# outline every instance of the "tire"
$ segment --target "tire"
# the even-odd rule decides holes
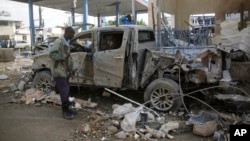
[[[55,85],[53,81],[52,80],[52,76],[50,72],[48,71],[43,71],[36,73],[36,74],[33,81],[33,87],[42,91],[46,93],[48,93],[53,90],[55,90]]]
[[[157,110],[163,112],[171,111],[175,111],[179,109],[181,107],[182,103],[181,98],[179,92],[179,85],[174,81],[170,79],[166,78],[161,78],[155,80],[149,84],[144,93],[144,101],[148,103],[149,102],[151,106],[152,106]],[[163,95],[167,95],[165,96],[163,98]]]

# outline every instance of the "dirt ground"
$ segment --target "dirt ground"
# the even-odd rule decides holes
[[[107,134],[107,126],[111,126],[107,120],[101,121],[99,125],[95,126],[96,130],[94,134],[93,129],[91,133],[83,133],[81,130],[84,124],[88,123],[97,111],[104,113],[111,116],[112,110],[111,106],[116,103],[121,104],[128,102],[116,96],[107,97],[103,97],[98,94],[96,94],[92,91],[88,91],[82,88],[80,95],[73,88],[71,92],[72,95],[79,98],[85,99],[91,98],[93,102],[98,103],[98,107],[94,109],[84,108],[78,111],[78,113],[73,120],[67,120],[63,119],[61,111],[60,106],[46,103],[48,104],[38,103],[40,104],[27,105],[23,103],[13,103],[13,99],[14,100],[25,92],[21,91],[8,91],[12,85],[18,82],[18,80],[22,74],[22,70],[31,67],[32,61],[28,59],[19,59],[14,62],[0,62],[0,75],[4,74],[8,75],[8,79],[0,80],[0,141],[72,141],[99,141],[104,140],[111,141],[128,140],[126,141],[135,140],[134,138],[118,139],[111,135]],[[171,140],[176,141],[207,141],[211,140],[211,137],[200,137],[195,135],[190,131],[186,131],[181,133],[174,133],[175,138]],[[140,102],[141,97],[136,94],[132,94],[129,92],[127,96],[133,99],[133,97]],[[7,67],[11,67],[13,69],[7,69]],[[142,140],[141,138],[136,140]],[[166,140],[165,138],[160,140]]]

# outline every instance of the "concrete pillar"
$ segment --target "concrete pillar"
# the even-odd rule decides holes
[[[149,0],[148,5],[148,21],[149,27],[153,28],[151,29],[156,29],[157,28],[156,24],[157,25],[156,23],[157,19],[157,13],[156,9],[158,9],[156,7],[157,3],[156,5],[156,0]]]
[[[188,11],[184,11],[185,7],[184,9],[185,5],[184,6],[182,0],[176,0],[176,6],[175,21],[175,28],[182,29],[188,29],[189,27],[189,25],[184,22],[187,21],[188,23],[190,14]]]

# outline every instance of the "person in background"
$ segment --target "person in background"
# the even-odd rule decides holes
[[[15,48],[16,42],[14,38],[12,40],[12,47]]]
[[[126,15],[128,16],[124,16],[121,18],[121,22],[125,25],[129,25],[133,24],[132,18],[131,15]]]
[[[52,68],[51,68],[53,79],[54,77],[55,84],[60,94],[62,105],[62,109],[63,117],[66,119],[73,119],[75,114],[76,116],[76,112],[69,108],[70,104],[69,97],[70,88],[69,83],[69,78],[72,72],[73,67],[73,63],[72,59],[70,55],[70,49],[69,45],[70,41],[74,36],[75,32],[73,28],[71,27],[66,27],[64,35],[55,40],[54,45],[50,48],[49,52],[49,56],[53,61]]]
[[[10,48],[14,47],[12,45],[12,40],[9,40],[9,48]]]

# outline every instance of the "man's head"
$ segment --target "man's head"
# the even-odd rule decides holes
[[[73,28],[71,27],[66,27],[64,35],[64,38],[67,40],[71,40],[74,36],[75,32]]]

